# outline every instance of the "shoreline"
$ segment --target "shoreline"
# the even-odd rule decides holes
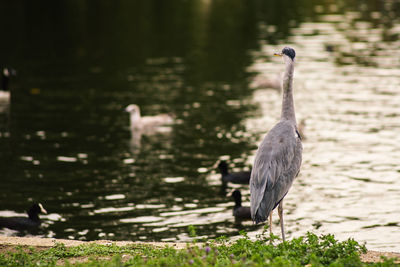
[[[168,242],[144,242],[124,241],[102,240],[89,241],[85,241],[65,239],[48,238],[36,237],[26,237],[4,236],[0,235],[0,247],[8,246],[12,247],[19,246],[29,246],[43,248],[47,248],[54,247],[57,243],[61,243],[68,247],[78,246],[84,244],[88,244],[109,245],[114,244],[118,246],[123,246],[137,244],[144,244],[162,248],[168,245],[174,248],[178,249],[182,249],[186,248],[188,243],[181,242],[176,243]]]
[[[4,236],[0,235],[0,252],[12,251],[16,247],[21,246],[28,247],[32,247],[44,249],[54,247],[57,243],[61,243],[68,247],[78,246],[84,244],[88,244],[109,245],[114,244],[118,246],[123,246],[136,244],[140,245],[141,244],[162,248],[169,246],[176,249],[182,249],[186,248],[189,243],[185,243],[161,242],[144,242],[122,241],[102,240],[88,241],[84,241],[64,239],[49,238],[31,237],[16,237]],[[361,254],[361,260],[364,262],[377,262],[381,261],[381,256],[392,258],[399,258],[396,262],[400,262],[400,252],[382,252],[378,251],[368,250],[366,254]]]

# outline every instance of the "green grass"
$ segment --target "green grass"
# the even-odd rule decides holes
[[[306,266],[396,266],[393,260],[387,259],[380,263],[371,264],[361,263],[360,254],[366,252],[366,247],[351,239],[341,242],[337,241],[333,235],[324,235],[320,236],[310,233],[302,237],[281,243],[276,236],[267,237],[262,235],[255,241],[249,239],[243,232],[241,238],[231,243],[224,237],[204,243],[191,243],[184,249],[175,249],[170,247],[158,248],[148,245],[140,245],[136,244],[124,246],[108,245],[86,244],[74,247],[65,247],[62,243],[48,249],[18,248],[12,252],[8,252],[0,254],[0,266],[87,266]],[[191,236],[196,232],[191,227]]]

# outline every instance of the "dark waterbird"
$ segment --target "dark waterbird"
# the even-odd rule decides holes
[[[218,167],[221,173],[221,177],[223,185],[224,184],[230,183],[241,184],[249,184],[250,177],[251,173],[250,171],[246,171],[240,172],[229,173],[227,163],[224,161],[220,161]]]
[[[283,242],[285,239],[283,216],[283,199],[288,192],[295,178],[299,173],[302,160],[302,144],[296,120],[293,96],[293,80],[295,53],[294,49],[285,46],[282,52],[274,55],[282,56],[286,67],[284,73],[282,86],[283,96],[281,119],[268,133],[264,138],[257,151],[252,171],[250,183],[251,203],[251,213],[253,221],[257,223],[266,221],[269,215],[270,225],[270,232],[272,231],[271,227],[272,219],[272,210],[278,206],[278,214],[280,218],[280,222]]]
[[[9,72],[8,68],[3,68],[1,74],[1,79],[0,98],[0,102],[9,102],[10,97],[9,86],[8,88],[10,76],[10,70]]]
[[[238,220],[250,220],[251,218],[251,214],[250,207],[243,207],[241,198],[242,196],[240,190],[234,190],[231,196],[232,196],[235,202],[235,205],[233,209],[233,216]]]
[[[47,214],[47,212],[40,203],[34,203],[27,211],[28,217],[0,217],[0,228],[7,228],[15,230],[34,230],[40,226],[41,222],[39,215],[40,213]]]
[[[8,67],[4,67],[2,70],[1,75],[1,86],[0,90],[4,92],[10,91],[9,84],[11,76],[16,76],[17,74],[16,70],[12,68]]]
[[[9,85],[11,76],[16,76],[16,72],[15,70],[11,68],[6,67],[1,70],[1,72],[0,97],[0,113],[4,112],[9,111],[9,105],[11,101],[11,97]]]
[[[8,68],[3,68],[1,74],[1,87],[0,89],[3,91],[9,91],[9,90],[8,86],[10,77],[12,73],[10,69]]]

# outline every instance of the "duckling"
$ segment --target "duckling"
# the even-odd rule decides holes
[[[34,203],[27,211],[28,217],[0,217],[0,228],[7,228],[17,230],[32,230],[40,226],[41,222],[41,221],[38,215],[40,213],[47,214],[47,212],[40,203]]]

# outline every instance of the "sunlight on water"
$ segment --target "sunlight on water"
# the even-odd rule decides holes
[[[163,219],[159,217],[149,216],[144,216],[142,217],[137,217],[133,218],[121,219],[120,222],[125,223],[140,223],[155,222],[160,221]]]
[[[125,195],[121,194],[117,194],[113,195],[109,195],[105,196],[105,199],[108,200],[112,200],[125,199],[126,197]]]
[[[183,177],[165,177],[167,178],[163,178],[163,181],[167,183],[175,183],[182,182],[186,179]]]

